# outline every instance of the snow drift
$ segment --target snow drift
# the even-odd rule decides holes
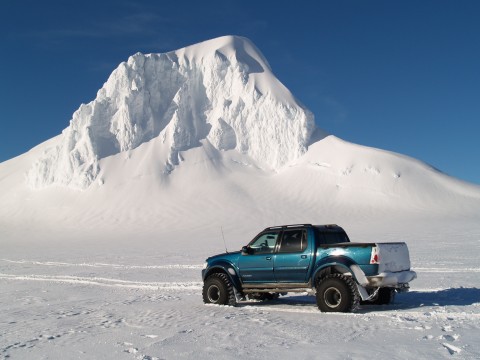
[[[100,170],[99,159],[135,148],[159,136],[168,149],[164,163],[164,172],[171,172],[180,161],[179,152],[199,146],[201,140],[205,139],[218,150],[234,149],[251,157],[265,168],[277,169],[305,153],[311,135],[315,127],[313,115],[295,100],[291,93],[274,76],[266,60],[255,46],[244,37],[226,36],[167,53],[146,55],[138,53],[119,65],[99,91],[95,100],[77,110],[58,143],[48,148],[28,172],[28,183],[36,189],[50,185],[67,185],[73,188],[86,188],[95,180]]]

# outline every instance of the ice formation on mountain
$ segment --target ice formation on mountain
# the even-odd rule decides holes
[[[159,137],[168,149],[165,160],[165,170],[170,171],[178,164],[179,152],[201,145],[200,141],[206,139],[218,150],[237,150],[270,169],[277,169],[305,153],[310,138],[315,128],[313,114],[297,102],[290,92],[273,74],[266,60],[248,39],[234,36],[226,36],[167,53],[145,55],[138,53],[119,65],[99,91],[95,100],[86,105],[82,104],[74,114],[69,126],[63,131],[57,144],[45,151],[42,157],[36,161],[28,173],[27,180],[32,187],[39,188],[54,184],[66,185],[76,188],[86,188],[94,181],[100,170],[99,159],[124,151],[134,149],[143,143]]]

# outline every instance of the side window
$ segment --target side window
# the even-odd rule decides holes
[[[249,245],[250,249],[253,250],[253,254],[273,253],[274,251],[277,240],[279,233],[277,232],[267,232],[269,233],[264,233],[252,241]]]
[[[307,245],[306,232],[303,230],[288,230],[284,231],[279,251],[281,253],[287,253],[302,252],[306,249]]]

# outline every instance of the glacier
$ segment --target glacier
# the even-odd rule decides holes
[[[55,144],[47,148],[28,171],[27,182],[32,188],[42,188],[54,185],[62,185],[77,189],[85,189],[94,182],[100,171],[100,160],[115,154],[134,149],[158,136],[167,149],[163,164],[163,171],[170,174],[180,162],[181,152],[201,145],[201,141],[206,140],[218,151],[234,150],[249,156],[262,168],[276,170],[305,154],[314,130],[325,136],[325,132],[316,128],[313,114],[295,99],[288,89],[275,77],[267,61],[258,49],[246,38],[235,36],[225,36],[166,53],[154,54],[135,54],[116,68],[91,103],[81,105]]]

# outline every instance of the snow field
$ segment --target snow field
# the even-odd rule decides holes
[[[479,290],[470,288],[425,289],[398,295],[395,305],[377,307],[364,305],[356,314],[321,314],[316,307],[314,297],[301,294],[287,296],[271,302],[245,302],[236,307],[208,305],[202,304],[198,264],[188,267],[172,264],[161,267],[134,265],[127,270],[122,264],[70,264],[2,259],[0,263],[0,282],[4,290],[0,296],[2,305],[1,338],[0,353],[5,358],[49,357],[53,359],[66,357],[75,358],[160,359],[181,358],[245,358],[274,357],[287,358],[293,356],[303,358],[321,355],[336,359],[367,359],[373,357],[388,356],[395,359],[418,357],[429,358],[448,358],[453,354],[465,359],[476,359],[480,353],[476,338],[480,332]],[[184,282],[145,282],[144,270],[162,274],[159,278],[183,278]],[[129,278],[137,277],[137,281],[120,279],[128,273]],[[419,277],[424,278],[426,273],[419,272]]]
[[[480,269],[470,249],[478,249],[478,238],[472,235],[477,225],[451,220],[448,232],[439,221],[421,222],[420,228],[412,218],[410,232],[380,226],[375,230],[384,234],[387,241],[406,237],[412,256],[412,268],[418,272],[418,278],[411,283],[411,292],[397,295],[396,302],[388,306],[363,306],[354,314],[325,314],[318,311],[314,297],[306,294],[291,294],[271,302],[242,302],[236,307],[204,305],[201,296],[201,268],[205,247],[191,248],[187,254],[170,249],[163,254],[164,242],[151,243],[149,239],[140,238],[130,247],[119,241],[106,253],[101,243],[87,239],[82,243],[29,244],[0,259],[1,309],[3,315],[0,322],[0,355],[7,358],[47,357],[51,359],[62,358],[67,354],[74,358],[156,359],[259,358],[313,358],[327,356],[333,359],[367,359],[382,357],[394,358],[477,359],[480,355],[480,347],[477,340],[480,333],[480,288],[477,275]],[[356,240],[371,237],[374,232],[356,223],[349,235]],[[437,251],[431,252],[432,242],[428,237],[431,228],[439,229],[436,239]],[[221,251],[222,244],[219,238],[214,245]],[[210,240],[202,240],[207,248]],[[457,246],[457,242],[463,241],[463,246]]]

